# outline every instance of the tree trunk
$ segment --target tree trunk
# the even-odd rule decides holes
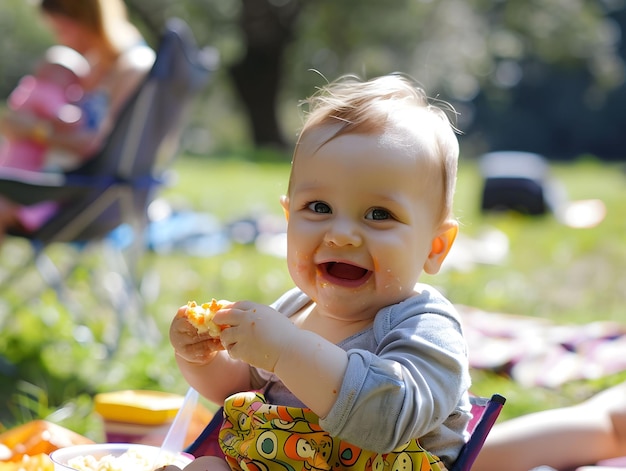
[[[245,37],[246,53],[239,62],[232,65],[230,69],[231,76],[249,117],[255,146],[286,148],[286,144],[278,122],[277,99],[281,84],[284,54],[286,47],[292,39],[294,26],[303,0],[291,0],[283,3],[279,6],[274,5],[268,0],[243,0],[240,25]]]

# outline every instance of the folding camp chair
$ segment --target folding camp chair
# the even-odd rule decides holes
[[[470,437],[462,449],[450,471],[470,471],[472,466],[478,455],[506,400],[501,394],[494,394],[489,398],[470,396],[473,417],[468,426]],[[197,457],[202,456],[223,456],[218,443],[218,433],[222,422],[223,410],[221,407],[214,415],[211,421],[193,443],[188,446],[185,451]]]
[[[470,471],[487,437],[499,415],[501,410],[507,400],[501,394],[494,394],[489,398],[471,396],[472,412],[473,417],[469,425],[468,430],[470,434],[470,439],[465,444],[450,471]]]
[[[12,235],[28,240],[33,249],[32,258],[0,283],[3,291],[17,282],[34,263],[45,282],[61,291],[68,275],[68,268],[63,274],[56,271],[46,253],[52,244],[61,242],[79,249],[97,244],[109,251],[105,260],[115,258],[120,262],[114,270],[118,282],[109,292],[108,300],[117,314],[117,334],[113,336],[118,339],[124,321],[138,316],[136,303],[139,302],[135,265],[144,248],[143,233],[148,221],[147,208],[161,185],[176,153],[179,135],[191,100],[207,83],[218,62],[217,54],[212,48],[199,49],[189,28],[181,19],[171,19],[166,24],[157,52],[155,61],[146,78],[123,108],[114,127],[101,150],[78,169],[62,174],[30,172],[12,169],[0,169],[0,194],[22,205],[29,205],[45,201],[54,201],[60,204],[58,212],[35,233],[14,231]],[[112,231],[119,235],[121,228],[127,231],[126,244],[115,243],[118,239],[111,238]],[[134,313],[128,311],[134,305]],[[69,271],[77,267],[75,263]]]

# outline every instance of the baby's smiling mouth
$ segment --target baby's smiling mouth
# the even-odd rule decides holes
[[[351,264],[340,262],[327,262],[319,265],[321,271],[325,278],[334,283],[343,284],[358,285],[363,283],[368,279],[372,272],[364,268]]]

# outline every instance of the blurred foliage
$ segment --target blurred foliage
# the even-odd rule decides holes
[[[294,36],[288,42],[283,62],[277,113],[286,142],[292,141],[300,124],[296,103],[326,81],[350,72],[368,77],[399,70],[417,77],[431,94],[452,102],[460,112],[459,128],[464,131],[463,144],[475,154],[487,148],[514,148],[542,152],[551,157],[571,158],[590,152],[605,158],[622,159],[621,136],[625,118],[622,112],[626,103],[622,33],[626,20],[625,0],[517,0],[513,1],[491,0],[395,0],[391,3],[380,0],[309,1],[305,0],[259,0],[278,11],[298,8],[299,15],[278,17],[278,21],[294,21]],[[221,52],[222,70],[196,106],[190,152],[243,151],[251,147],[250,118],[232,81],[231,69],[242,61],[251,45],[246,41],[253,27],[271,33],[269,25],[242,21],[243,13],[255,3],[242,0],[126,0],[133,18],[154,45],[165,18],[177,15],[189,22],[200,44],[211,44]],[[6,96],[19,77],[30,69],[47,37],[29,1],[4,0],[0,6],[0,23],[7,34],[0,36],[0,96]],[[269,106],[254,120],[272,119]],[[259,80],[257,95],[268,93],[267,85]]]
[[[23,0],[4,0],[0,5],[0,42],[0,51],[2,51],[0,62],[0,96],[7,97],[22,76],[32,70],[36,63],[52,40],[51,36],[40,17],[33,15],[33,7],[31,3]]]

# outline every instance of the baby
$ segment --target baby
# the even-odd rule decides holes
[[[441,470],[452,465],[467,437],[466,426],[471,415],[467,391],[470,383],[466,344],[459,317],[451,303],[432,287],[418,282],[422,272],[437,274],[457,235],[458,225],[452,214],[459,148],[454,129],[443,109],[430,102],[423,90],[407,77],[395,74],[364,81],[348,76],[328,85],[308,100],[309,112],[295,148],[287,194],[280,199],[287,218],[287,264],[296,287],[270,306],[248,301],[225,303],[212,320],[223,329],[217,338],[198,333],[186,317],[187,305],[180,308],[170,328],[170,337],[180,369],[187,382],[212,402],[224,405],[224,420],[218,440],[225,457],[201,457],[215,462],[208,469],[237,469],[290,469],[396,469]]]
[[[45,136],[53,132],[52,121],[60,123],[68,129],[73,126],[80,126],[82,113],[78,103],[82,96],[81,78],[86,76],[89,70],[89,65],[86,59],[75,51],[64,46],[53,46],[47,50],[43,60],[39,64],[34,74],[23,77],[8,99],[8,105],[10,109],[28,116],[50,121],[50,126],[46,128],[37,128],[30,138],[8,138],[0,151],[0,165],[34,171],[41,170],[44,165],[47,149]]]

